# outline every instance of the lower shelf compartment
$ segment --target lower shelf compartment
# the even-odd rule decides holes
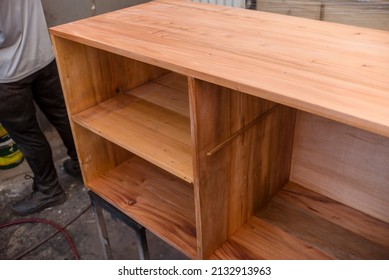
[[[389,224],[381,221],[309,190],[301,186],[290,182],[271,200],[265,208],[260,211],[244,225],[209,258],[213,259],[389,259]]]
[[[102,198],[139,223],[165,241],[191,258],[196,258],[196,235],[194,201],[193,187],[189,184],[171,175],[135,155],[126,162],[120,165],[98,178],[92,181],[87,183],[87,187]]]

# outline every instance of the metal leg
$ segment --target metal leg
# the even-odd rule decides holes
[[[245,3],[245,8],[248,9],[257,10],[257,1],[255,0],[246,0]]]
[[[112,251],[110,245],[108,235],[102,209],[102,208],[91,196],[91,201],[95,215],[96,219],[96,222],[98,233],[103,250],[103,254],[105,259],[113,259]]]
[[[148,260],[150,259],[149,254],[147,241],[145,228],[143,228],[139,230],[135,230],[136,236],[136,241],[138,249],[139,258],[142,260]]]
[[[138,251],[139,257],[141,260],[145,260],[149,259],[149,254],[146,233],[146,229],[135,221],[107,202],[103,199],[91,191],[89,191],[89,194],[96,216],[99,234],[103,248],[105,257],[107,259],[112,259],[112,253],[104,220],[102,209],[103,209],[110,213],[113,219],[119,219],[134,230],[136,235],[136,240]]]

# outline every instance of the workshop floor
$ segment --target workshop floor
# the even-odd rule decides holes
[[[89,197],[81,179],[75,179],[65,173],[62,167],[62,161],[68,157],[60,139],[55,131],[50,131],[46,133],[53,150],[53,156],[61,182],[67,194],[68,199],[64,204],[47,209],[39,213],[22,217],[16,216],[8,206],[31,192],[31,181],[24,178],[27,174],[32,175],[26,161],[16,167],[8,170],[0,170],[0,259],[23,259],[52,260],[75,259],[73,251],[63,235],[59,233],[32,251],[27,253],[33,247],[38,244],[56,231],[52,226],[42,223],[24,223],[1,228],[1,226],[22,218],[36,218],[48,220],[60,225],[64,226],[71,221],[86,209],[88,210],[65,229],[71,237],[81,259],[94,260],[103,258],[100,242],[98,237],[94,214],[90,206]],[[107,227],[114,259],[138,259],[138,253],[132,229],[117,220],[113,220],[109,214],[105,213]],[[185,256],[149,232],[147,231],[150,259],[187,259]]]

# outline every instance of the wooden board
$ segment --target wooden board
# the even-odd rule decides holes
[[[210,256],[210,259],[257,259],[284,260],[331,259],[331,257],[284,231],[278,227],[266,222],[263,220],[256,217],[253,217],[243,226],[224,244]]]
[[[290,181],[274,199],[274,202],[286,205],[295,209],[309,213],[319,219],[323,219],[335,225],[343,228],[350,232],[349,235],[358,235],[379,245],[385,248],[389,248],[389,224],[381,221],[366,214],[314,192]]]
[[[264,210],[260,212],[257,216],[313,247],[336,259],[382,259],[384,260],[389,258],[389,247],[387,246],[389,239],[389,224],[382,222],[367,215],[303,188],[289,183],[279,194],[274,197]],[[377,236],[369,239],[364,236],[372,234]],[[311,208],[310,204],[315,204]]]
[[[286,107],[280,106],[274,109],[275,104],[271,102],[212,84],[194,79],[190,81],[190,100],[192,119],[193,143],[196,148],[194,157],[195,179],[195,197],[197,208],[198,239],[201,257],[207,257],[221,244],[243,224],[250,218],[257,209],[266,204],[273,194],[288,181],[293,140],[294,118],[294,110]]]
[[[389,90],[389,44],[389,32],[261,12],[176,0],[160,0],[61,26],[51,29],[52,34],[67,38],[168,69],[186,75],[231,88],[345,123],[389,137],[389,98],[387,94]]]
[[[246,131],[214,153],[207,155],[210,151],[261,114],[270,108],[271,102],[262,102],[244,94],[201,81],[192,79],[189,86],[193,140],[195,149],[194,162],[195,190],[196,214],[199,254],[200,258],[204,258],[211,254],[219,245],[225,242],[230,234],[234,231],[254,213],[252,208],[255,200],[253,193],[254,187],[258,182],[256,159],[259,155],[258,148],[251,145],[258,137],[257,129],[253,128]]]
[[[293,183],[288,183],[269,203],[265,208],[260,211],[251,219],[211,256],[212,259],[330,259],[389,259],[389,249],[388,245],[389,239],[389,224],[385,223]]]
[[[313,115],[304,113],[300,113],[297,119],[291,176],[291,180],[312,190],[389,223],[389,197],[388,193],[389,187],[389,139],[381,136],[364,131]]]
[[[192,148],[191,143],[188,101],[188,93],[184,92],[185,88],[178,90],[170,87],[165,81],[170,81],[176,79],[187,80],[182,76],[172,74],[171,79],[166,78],[158,82],[150,82],[130,91],[129,94],[120,94],[115,97],[81,112],[73,116],[73,121],[116,144],[166,170],[188,182],[193,182]]]
[[[100,196],[165,241],[192,258],[196,258],[196,235],[194,205],[193,190],[192,186],[178,179],[162,170],[135,156],[126,162],[98,178],[88,183],[87,187]]]

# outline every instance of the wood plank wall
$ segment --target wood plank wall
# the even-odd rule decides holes
[[[254,0],[250,1],[240,0],[233,1],[225,0],[194,0],[192,1],[243,8],[249,4],[254,4],[257,10],[300,17],[339,23],[384,30],[389,30],[389,0],[371,0],[367,1],[349,0]]]
[[[357,26],[373,28],[385,30],[389,30],[389,1],[385,0],[372,0],[368,1],[346,0],[257,0],[257,10],[307,18],[352,25]]]

